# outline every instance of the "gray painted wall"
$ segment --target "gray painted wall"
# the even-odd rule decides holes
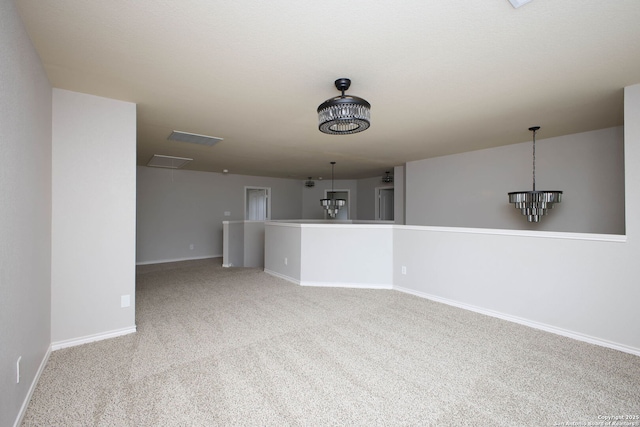
[[[282,276],[299,283],[301,278],[302,255],[301,251],[302,233],[302,229],[299,224],[291,224],[279,223],[275,225],[265,225],[265,247],[270,248],[265,253],[265,270],[278,273]]]
[[[244,196],[245,186],[271,187],[271,220],[299,219],[302,214],[302,186],[301,180],[249,176],[184,170],[175,170],[138,166],[137,171],[137,238],[136,259],[138,263],[148,263],[222,256],[223,221],[244,220]],[[230,216],[225,216],[225,212],[229,212]],[[189,249],[192,243],[194,250]]]
[[[1,1],[0,6],[0,113],[0,156],[3,162],[0,172],[0,193],[2,197],[0,204],[0,426],[14,425],[38,370],[50,347],[51,271],[51,139],[52,99],[51,88],[39,59],[28,37],[12,1]],[[16,361],[21,356],[21,382],[16,385]]]
[[[394,169],[394,220],[395,224],[405,224],[405,200],[406,196],[405,191],[405,166],[396,166]]]
[[[244,221],[223,221],[223,267],[244,266]]]
[[[398,166],[393,169],[394,183],[382,183],[382,175],[370,178],[357,180],[358,206],[358,215],[357,220],[375,220],[376,208],[376,188],[390,187],[394,188],[394,223],[399,224],[404,224],[404,166]]]
[[[358,204],[358,217],[352,219],[365,220],[375,220],[375,210],[376,200],[375,193],[377,187],[390,187],[394,184],[386,184],[381,182],[382,175],[370,178],[357,180]]]
[[[327,190],[331,190],[331,180],[315,180],[316,186],[311,188],[304,187],[304,180],[285,179],[181,170],[172,170],[139,166],[137,174],[137,263],[151,263],[223,256],[222,221],[236,221],[244,219],[244,186],[271,187],[272,220],[303,219],[307,220],[324,219],[324,212],[319,202]],[[350,190],[350,219],[373,220],[375,215],[375,187],[384,186],[380,177],[359,180],[335,180],[334,190]],[[229,212],[229,217],[223,214]],[[190,249],[191,243],[195,249]]]
[[[411,162],[406,164],[406,223],[412,225],[451,226],[458,227],[541,230],[609,234],[624,234],[624,147],[622,126],[544,140],[544,128],[537,134],[536,149],[536,185],[538,190],[564,190],[563,201],[537,224],[531,224],[508,202],[507,193],[513,191],[530,190],[532,186],[532,141],[489,149]]]
[[[136,104],[58,89],[53,89],[52,165],[52,197],[51,336],[54,345],[71,340],[135,328],[135,254],[136,168]],[[121,308],[122,295],[129,295],[131,302],[129,307]]]
[[[640,268],[640,217],[637,213],[640,206],[640,84],[625,88],[625,197],[627,217],[626,236],[600,236],[565,233],[558,237],[552,234],[523,231],[494,232],[490,230],[463,230],[402,226],[394,231],[394,284],[397,288],[439,301],[563,334],[574,335],[581,339],[640,354],[640,313],[638,309]],[[410,173],[407,187],[420,186],[410,180]],[[590,135],[576,135],[581,140],[588,140]],[[618,129],[603,132],[618,133]],[[402,274],[402,267],[406,267],[406,274]],[[560,209],[552,214],[561,215]]]

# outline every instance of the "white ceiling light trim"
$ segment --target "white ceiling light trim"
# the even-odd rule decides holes
[[[171,156],[154,154],[147,164],[147,166],[152,167],[166,168],[175,169],[181,168],[188,163],[194,159],[188,158]]]
[[[514,8],[518,8],[531,1],[533,0],[509,0],[509,1]]]
[[[196,144],[203,145],[212,146],[217,143],[223,140],[223,138],[221,138],[191,133],[174,130],[167,139],[171,140]]]

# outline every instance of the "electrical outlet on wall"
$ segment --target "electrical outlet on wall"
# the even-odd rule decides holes
[[[284,259],[284,264],[287,265],[288,265],[288,259],[286,256]]]
[[[130,295],[122,295],[121,298],[121,308],[125,308],[130,306]]]
[[[405,274],[406,276],[407,272],[406,266],[402,266],[401,268],[401,272],[404,276]]]
[[[190,250],[194,250],[194,244],[190,244],[189,247]]]

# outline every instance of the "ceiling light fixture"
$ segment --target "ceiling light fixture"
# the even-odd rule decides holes
[[[335,85],[338,90],[342,92],[342,95],[327,100],[318,107],[319,129],[322,133],[337,135],[351,134],[361,132],[370,127],[370,103],[363,99],[355,96],[345,95],[345,91],[349,89],[351,82],[349,78],[340,78],[335,81]]]
[[[509,203],[514,203],[515,209],[520,209],[522,214],[526,216],[529,222],[539,222],[542,215],[546,215],[548,209],[552,209],[554,203],[560,203],[563,191],[536,191],[535,162],[535,149],[536,133],[540,128],[540,126],[533,126],[528,129],[533,132],[533,191],[512,192],[508,193],[509,199]]]
[[[382,178],[382,182],[385,183],[393,183],[393,176],[392,174],[391,176],[389,171],[386,171],[384,176]]]
[[[312,177],[308,177],[308,180],[304,183],[305,187],[310,188],[315,186],[315,182],[312,179]]]
[[[346,199],[336,199],[334,189],[334,167],[336,163],[335,161],[331,161],[332,169],[332,185],[331,189],[330,198],[325,198],[320,200],[321,206],[325,209],[327,213],[331,218],[335,218],[340,208],[346,205]]]

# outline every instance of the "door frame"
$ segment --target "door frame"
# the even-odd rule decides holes
[[[244,201],[244,212],[243,214],[244,220],[248,220],[247,209],[247,202],[248,190],[265,190],[266,198],[266,216],[265,220],[271,220],[271,187],[249,186],[245,186],[244,189],[243,199]]]
[[[376,221],[381,221],[380,216],[380,196],[381,190],[386,190],[390,189],[394,190],[394,200],[395,198],[395,189],[393,185],[389,186],[375,187],[375,192],[374,196],[375,204],[375,215],[374,217]],[[395,219],[395,207],[394,209],[394,221]],[[392,220],[387,220],[390,221]]]

